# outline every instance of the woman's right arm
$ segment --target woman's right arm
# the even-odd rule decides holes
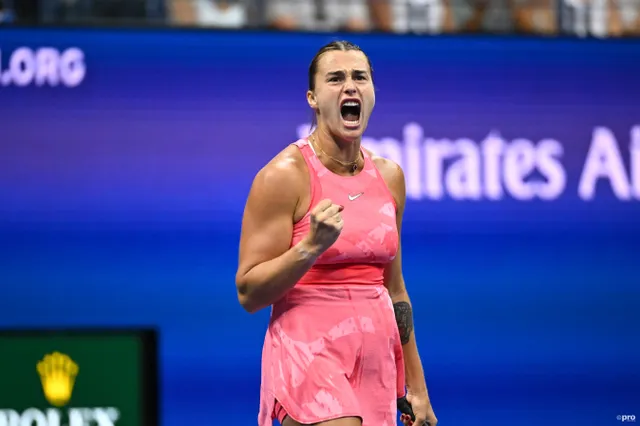
[[[293,220],[297,205],[305,187],[300,168],[300,161],[292,156],[281,155],[264,167],[256,176],[251,188],[244,212],[240,242],[239,260],[236,281],[239,302],[248,312],[253,313],[276,302],[307,272],[321,251],[320,247],[305,238],[294,247],[290,248],[293,226]]]

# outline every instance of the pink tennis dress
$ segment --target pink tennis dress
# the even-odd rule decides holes
[[[363,171],[354,176],[339,176],[329,171],[319,160],[306,139],[294,143],[301,151],[310,173],[311,189],[311,209],[321,200],[327,198],[343,206],[344,227],[339,238],[315,263],[297,284],[280,300],[274,304],[263,348],[259,426],[272,426],[274,418],[282,422],[285,415],[302,424],[316,423],[343,417],[361,417],[364,426],[391,426],[396,424],[397,412],[396,399],[405,394],[402,350],[391,299],[384,285],[383,274],[385,268],[397,254],[399,242],[396,220],[396,207],[394,199],[370,157],[363,151],[365,162]],[[297,244],[310,230],[310,220],[308,212],[294,227],[292,245]]]

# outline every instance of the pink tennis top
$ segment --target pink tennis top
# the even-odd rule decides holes
[[[344,227],[337,241],[321,255],[299,282],[274,304],[263,348],[260,399],[259,426],[272,426],[274,417],[282,421],[286,415],[302,424],[315,424],[343,417],[361,417],[363,426],[391,426],[396,424],[397,398],[405,394],[405,383],[403,353],[391,298],[384,284],[384,269],[397,255],[399,240],[396,222],[396,207],[393,197],[370,157],[363,151],[364,169],[354,176],[340,176],[329,171],[319,160],[307,140],[295,141],[309,169],[311,198],[310,210],[322,200],[327,198],[343,206]],[[292,245],[297,244],[310,231],[310,214],[308,213],[294,225]]]
[[[294,224],[292,246],[296,244],[306,236],[310,229],[310,212],[321,200],[329,198],[334,203],[344,206],[342,214],[344,225],[341,234],[335,243],[317,259],[315,263],[299,281],[298,285],[313,284],[317,285],[344,284],[382,285],[385,266],[394,259],[398,251],[399,241],[396,219],[396,203],[385,182],[368,154],[363,149],[364,167],[356,176],[341,176],[332,172],[321,163],[307,139],[301,139],[294,143],[300,149],[309,170],[311,187],[311,202],[309,211],[301,220]]]

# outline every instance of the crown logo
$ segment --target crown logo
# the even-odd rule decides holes
[[[45,397],[50,404],[59,407],[64,406],[71,398],[76,377],[79,369],[77,364],[67,355],[58,352],[54,352],[45,356],[37,365],[37,370],[40,376],[42,386]]]

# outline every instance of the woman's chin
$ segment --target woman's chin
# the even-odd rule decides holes
[[[364,131],[364,127],[360,121],[352,122],[347,122],[343,121],[339,134],[340,138],[348,142],[354,142],[361,138]]]

